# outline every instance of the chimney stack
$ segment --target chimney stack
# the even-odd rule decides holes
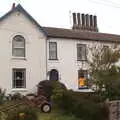
[[[12,4],[12,9],[16,8],[15,7],[15,3]]]
[[[97,21],[97,16],[93,15],[95,16],[91,15],[82,13],[83,14],[77,13],[73,13],[73,29],[76,29],[86,31],[93,31],[98,32]]]

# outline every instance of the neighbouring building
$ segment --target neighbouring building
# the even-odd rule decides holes
[[[72,89],[76,91],[82,91],[81,88],[85,91],[90,91],[84,84],[84,79],[89,79],[88,71],[87,58],[87,46],[92,45],[99,44],[108,45],[120,40],[120,35],[107,34],[99,32],[97,24],[97,17],[92,15],[76,13],[73,13],[73,28],[71,29],[44,27],[39,25],[34,19],[19,3],[16,7],[14,3],[10,11],[0,18],[0,68],[1,66],[0,73],[0,87],[7,90],[7,93],[19,92],[26,93],[35,91],[37,85],[40,81],[45,80],[58,80],[66,85],[67,88]]]

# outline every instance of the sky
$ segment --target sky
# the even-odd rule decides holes
[[[100,32],[106,33],[119,34],[120,36],[120,28],[119,30],[120,24],[120,1],[118,0],[0,0],[2,1],[0,5],[0,16],[4,15],[7,12],[11,9],[13,3],[20,4],[21,4],[26,11],[42,26],[50,27],[69,28],[67,29],[72,28],[72,13],[74,12],[79,13],[77,12],[82,13],[96,15],[97,17],[98,28]]]

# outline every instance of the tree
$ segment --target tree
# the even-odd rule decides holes
[[[95,91],[98,92],[101,97],[101,98],[105,99],[109,98],[110,99],[117,99],[120,95],[120,68],[118,64],[120,56],[120,52],[119,48],[107,47],[100,45],[98,46],[94,46],[96,47],[89,48],[89,57],[88,61],[90,73],[91,78],[90,81],[90,87],[94,84],[96,87]]]

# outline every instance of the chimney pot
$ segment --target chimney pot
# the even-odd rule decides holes
[[[86,29],[89,29],[89,15],[87,14],[85,15],[86,19]]]
[[[81,27],[81,20],[80,13],[77,13],[78,26],[79,30]]]
[[[82,16],[82,29],[86,28],[85,27],[85,15],[84,14],[80,15]]]
[[[77,25],[76,17],[76,13],[73,13],[73,29],[75,29]]]
[[[12,9],[16,8],[15,7],[15,3],[12,4]]]
[[[92,32],[93,29],[93,15],[90,15],[90,28]]]
[[[95,16],[97,15],[93,16],[94,26],[94,30],[97,31],[98,31],[97,28],[97,16]]]

